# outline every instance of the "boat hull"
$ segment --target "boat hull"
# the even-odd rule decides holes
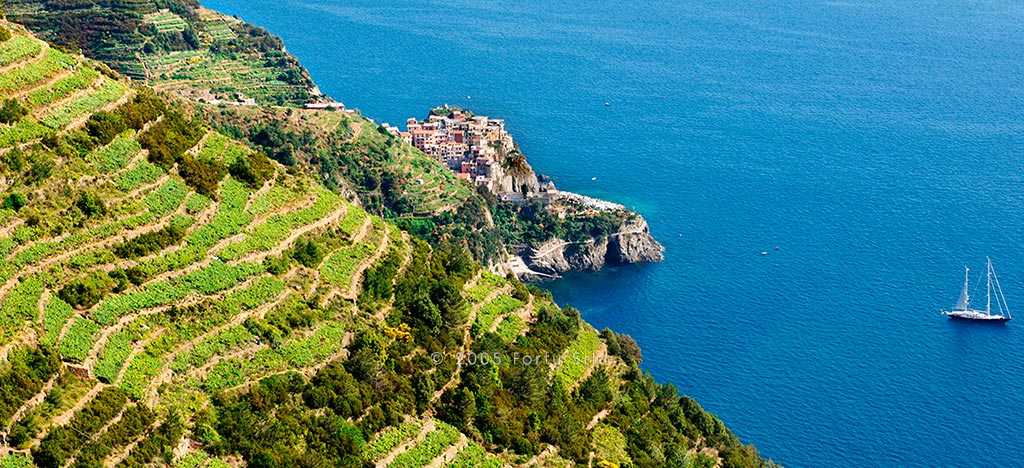
[[[994,315],[990,315],[981,313],[975,313],[947,312],[943,313],[952,320],[986,323],[1004,323],[1010,321],[1010,317]]]

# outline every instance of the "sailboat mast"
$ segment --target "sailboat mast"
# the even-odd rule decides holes
[[[991,315],[991,284],[992,286],[991,276],[992,270],[991,261],[987,256],[987,263],[988,261],[987,270],[987,297],[986,314]]]

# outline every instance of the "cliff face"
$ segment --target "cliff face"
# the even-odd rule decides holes
[[[621,264],[662,261],[664,249],[651,235],[647,223],[639,214],[632,218],[625,221],[619,230],[605,237],[593,238],[578,242],[572,242],[557,238],[553,238],[535,247],[527,247],[518,252],[518,258],[513,260],[512,269],[522,281],[545,281],[557,278],[559,274],[568,271],[598,271],[608,263]]]
[[[529,191],[534,192],[539,191],[540,185],[536,174],[528,163],[525,165],[529,172],[523,175],[515,177],[507,173],[500,163],[496,162],[492,165],[491,176],[494,186],[493,191],[497,193],[520,192],[523,184],[528,186]]]

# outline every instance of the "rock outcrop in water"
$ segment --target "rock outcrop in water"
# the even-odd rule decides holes
[[[557,238],[553,238],[536,246],[528,246],[520,249],[509,265],[513,272],[523,281],[539,282],[558,278],[560,274],[569,271],[596,271],[601,269],[607,264],[627,264],[659,261],[663,259],[664,248],[651,234],[647,223],[641,215],[634,214],[622,224],[617,231],[609,235],[575,242]]]

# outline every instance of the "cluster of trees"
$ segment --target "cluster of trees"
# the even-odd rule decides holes
[[[561,355],[580,330],[581,320],[577,311],[571,308],[561,309],[547,306],[537,309],[537,317],[526,336],[507,346],[497,335],[486,332],[473,343],[472,350],[478,354],[499,355],[505,357],[500,363],[489,362],[483,365],[464,366],[459,387],[443,395],[438,416],[470,434],[478,435],[486,444],[499,451],[507,449],[522,455],[536,455],[546,443],[559,445],[561,455],[571,459],[583,460],[590,447],[590,440],[584,427],[603,404],[601,400],[586,401],[584,397],[567,391],[560,380],[552,378],[549,363]],[[532,366],[512,360],[517,356],[551,356],[550,360]]]
[[[329,318],[334,311],[330,308],[321,308],[316,301],[294,298],[271,311],[267,316],[261,319],[255,318],[249,318],[242,324],[250,333],[275,349],[287,340],[295,335],[297,331],[309,329],[318,323]]]
[[[177,163],[179,174],[187,184],[201,194],[211,197],[215,196],[219,182],[229,173],[252,188],[259,187],[274,174],[274,166],[264,154],[252,153],[239,157],[228,166],[219,160],[201,159],[185,152],[198,143],[206,131],[206,127],[199,121],[188,117],[180,112],[163,107],[162,112],[164,119],[150,126],[147,131],[139,135],[138,140],[143,147],[149,151],[148,161],[169,170]]]
[[[361,309],[370,309],[375,305],[388,300],[392,297],[394,291],[393,282],[401,266],[402,260],[401,256],[397,250],[391,249],[381,262],[367,269],[364,273],[362,283],[362,289],[359,295],[359,302]]]
[[[11,193],[4,199],[2,205],[4,209],[18,211],[22,208],[27,204],[27,199],[24,194],[16,193]]]
[[[251,188],[257,188],[263,185],[265,181],[272,177],[275,173],[275,169],[272,162],[263,154],[258,152],[253,152],[239,157],[228,166],[228,171],[235,179],[245,183]]]
[[[208,450],[215,454],[239,453],[251,468],[304,467],[332,466],[341,467],[363,467],[360,453],[367,440],[363,432],[345,418],[358,418],[360,414],[350,410],[364,408],[363,393],[374,394],[368,383],[355,381],[341,364],[331,364],[320,371],[312,385],[297,373],[267,378],[246,394],[237,397],[223,395],[214,399],[217,416],[216,421],[206,421],[204,427],[216,427],[216,434]],[[343,391],[342,397],[359,401],[350,409],[341,404],[332,405],[341,409],[342,413],[337,412],[328,403],[328,395],[338,396],[335,390]],[[309,403],[324,409],[318,415]]]
[[[100,196],[90,191],[85,191],[80,193],[73,206],[86,218],[89,218],[106,215],[107,211],[106,204]]]
[[[70,305],[82,309],[87,309],[98,303],[110,292],[119,293],[133,286],[137,286],[145,282],[147,276],[136,267],[126,269],[115,269],[108,272],[94,271],[67,283],[58,293],[58,297]]]
[[[163,120],[154,124],[145,132],[139,135],[138,139],[143,148],[149,150],[149,161],[168,170],[176,163],[181,162],[184,158],[184,153],[198,142],[203,135],[203,127],[201,123],[188,118],[178,111],[165,111]]]
[[[11,39],[12,35],[10,31],[7,28],[0,26],[0,42],[3,42],[8,40]],[[2,17],[3,13],[1,9],[0,12],[0,17]]]
[[[600,335],[605,342],[607,346],[609,354],[620,358],[629,366],[639,365],[642,361],[642,355],[640,347],[637,343],[631,336],[617,333],[607,328],[605,328]]]
[[[106,272],[91,272],[91,273],[72,281],[67,284],[58,292],[58,296],[65,302],[74,307],[82,309],[87,309],[98,303],[115,285],[114,281]]]
[[[165,420],[136,445],[122,461],[116,465],[116,468],[143,468],[159,457],[168,465],[173,458],[173,450],[180,441],[185,430],[185,426],[181,416],[172,411]]]
[[[102,467],[105,459],[112,453],[115,448],[127,445],[143,434],[155,422],[156,414],[145,404],[136,404],[125,409],[119,420],[113,424],[101,435],[87,444],[75,456],[75,462],[70,468],[87,468]]]
[[[280,120],[272,120],[268,122],[260,123],[244,132],[238,125],[226,125],[222,128],[226,133],[240,140],[247,140],[256,147],[279,162],[287,166],[292,166],[296,164],[296,160],[294,156],[295,149],[316,144],[316,138],[309,129],[301,133],[288,130]]]
[[[173,147],[173,151],[177,153],[175,159],[178,163],[178,173],[187,184],[201,194],[211,198],[215,198],[219,182],[224,178],[228,171],[223,162],[216,160],[206,160],[184,154],[184,151],[198,143],[199,137],[192,139],[182,139],[180,144]],[[153,153],[150,153],[151,162],[153,162]]]
[[[149,2],[130,2],[114,0],[101,0],[93,2],[66,0],[45,1],[42,12],[37,8],[18,8],[27,4],[38,5],[38,3],[27,0],[6,0],[7,7],[13,7],[11,19],[24,25],[38,34],[46,36],[53,42],[65,48],[82,52],[91,57],[112,64],[126,72],[134,71],[128,64],[138,64],[134,49],[122,45],[137,46],[148,44],[151,49],[174,50],[195,49],[200,45],[194,28],[189,27],[185,33],[177,32],[159,33],[143,23],[143,15],[157,9],[167,8],[186,19],[192,25],[196,20],[193,14],[199,3],[191,0],[157,0]],[[27,15],[21,11],[31,11]]]
[[[144,25],[139,28],[139,32],[144,36],[143,53],[150,54],[186,50],[198,50],[201,46],[198,34],[195,28],[190,24],[185,27],[183,31],[169,31],[159,32],[154,25]]]
[[[184,228],[172,225],[159,230],[142,234],[134,238],[117,245],[113,247],[114,254],[120,258],[131,259],[142,257],[162,250],[168,247],[176,244],[182,240],[187,232]]]
[[[29,29],[48,38],[58,45],[71,50],[80,50],[90,56],[101,60],[124,57],[110,52],[111,44],[123,44],[133,42],[137,30],[142,23],[142,15],[137,9],[140,4],[132,2],[123,2],[107,0],[96,2],[101,8],[83,8],[83,2],[62,0],[45,2],[45,9],[17,8],[39,3],[26,0],[5,0],[10,13],[9,19],[25,25]]]
[[[109,387],[102,390],[83,408],[75,413],[70,423],[52,429],[32,452],[33,461],[38,468],[56,468],[63,467],[69,459],[103,427],[109,421],[120,413],[128,399],[127,394],[121,389],[114,387]]]
[[[267,378],[248,393],[237,395],[219,395],[214,398],[214,410],[195,425],[195,438],[206,441],[210,453],[220,454],[241,453],[249,466],[262,467],[297,466],[362,466],[361,452],[367,439],[385,427],[401,423],[406,415],[426,409],[432,395],[453,374],[455,363],[450,361],[438,366],[416,349],[425,348],[431,352],[460,348],[463,336],[459,327],[466,324],[468,306],[460,293],[463,284],[475,273],[475,264],[464,248],[449,244],[433,251],[424,241],[414,240],[412,259],[393,289],[395,305],[388,322],[398,328],[411,331],[412,339],[394,339],[371,327],[359,329],[349,348],[349,357],[327,365],[308,381],[299,374],[291,374]],[[319,313],[313,305],[297,303],[260,321],[250,320],[245,324],[253,333],[265,338],[286,329],[306,326],[307,314]],[[368,297],[381,301],[391,298],[391,283],[398,274],[401,256],[390,254],[375,267]],[[309,242],[315,246],[331,240],[302,242],[298,252],[306,251]]]
[[[78,129],[64,136],[54,135],[46,137],[42,141],[45,147],[55,152],[62,157],[80,157],[97,148],[110,143],[120,134],[130,129],[138,131],[144,128],[146,124],[155,120],[167,111],[166,103],[148,88],[140,88],[133,99],[110,112],[102,111],[94,113],[86,122],[84,128]]]
[[[457,328],[465,323],[468,317],[468,305],[461,293],[464,284],[475,274],[478,267],[466,250],[459,244],[444,243],[433,249],[423,241],[414,240],[411,262],[394,287],[394,308],[388,320],[389,325],[396,326],[400,323],[409,324],[418,343],[430,352],[453,349],[461,342],[462,334]]]
[[[503,239],[510,244],[526,244],[535,245],[553,238],[559,238],[571,241],[583,241],[590,238],[599,238],[613,233],[619,229],[628,214],[621,212],[602,212],[588,216],[568,216],[563,219],[550,213],[538,200],[522,205],[515,205],[495,202],[491,206],[495,225],[500,229]]]
[[[31,151],[25,152],[16,146],[0,156],[0,169],[7,173],[15,184],[26,185],[39,184],[50,176],[55,165],[55,159],[52,153],[48,151]]]
[[[53,349],[46,347],[36,347],[32,348],[16,348],[11,350],[8,356],[6,368],[0,373],[0,427],[5,427],[23,403],[37,393],[53,375],[60,371],[62,365],[58,354]]]

